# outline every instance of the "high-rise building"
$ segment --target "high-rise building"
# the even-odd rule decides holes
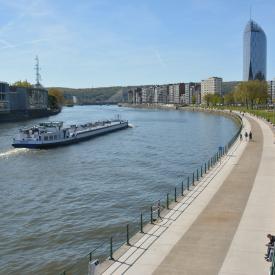
[[[266,80],[266,54],[267,50],[266,41],[266,37],[265,33],[261,27],[254,21],[250,20],[247,24],[244,31],[243,40],[243,81],[254,80]]]
[[[185,84],[185,104],[200,104],[201,98],[201,84],[199,83],[190,82]]]
[[[152,86],[148,87],[143,87],[142,90],[142,103],[153,103],[154,97],[154,87]]]
[[[222,95],[222,78],[216,77],[211,77],[206,80],[202,80],[201,83],[201,98],[203,102],[204,100],[204,96],[207,94],[213,94]]]
[[[173,103],[178,104],[180,103],[180,84],[170,84],[168,87],[168,103],[172,103],[173,105]]]
[[[140,88],[135,88],[129,91],[128,92],[128,103],[137,104],[141,104],[142,102],[142,89]]]
[[[168,100],[168,86],[166,85],[159,85],[161,86],[156,86],[154,92],[154,103],[158,103],[167,104]]]

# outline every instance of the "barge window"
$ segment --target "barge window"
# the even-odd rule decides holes
[[[48,136],[45,136],[44,139],[46,141],[48,141]]]
[[[53,136],[49,136],[49,139],[50,141],[53,140]]]

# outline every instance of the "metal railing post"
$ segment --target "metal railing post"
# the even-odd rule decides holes
[[[174,201],[177,202],[177,188],[175,186],[174,193]]]
[[[89,255],[89,260],[91,263],[92,259],[92,252],[90,252]]]
[[[140,233],[144,233],[143,228],[143,215],[141,211],[140,220]]]
[[[129,245],[130,247],[129,236],[129,224],[127,224],[126,229],[126,233],[127,245]]]
[[[152,225],[153,223],[153,208],[151,205],[150,212],[151,212],[150,215],[150,221]]]
[[[189,192],[190,188],[190,181],[189,183],[190,180],[188,175],[187,182],[187,189]]]
[[[169,193],[167,193],[166,200],[166,208],[169,209]]]
[[[192,184],[193,186],[195,181],[195,176],[193,171],[193,175]]]
[[[204,166],[205,170],[205,175],[207,171],[207,165],[205,161],[205,168]]]
[[[197,182],[199,179],[199,173],[197,168]]]
[[[184,194],[184,185],[182,180],[181,185],[181,196],[185,195]]]
[[[113,239],[114,238],[110,237],[110,254],[109,259],[112,260],[113,260]]]
[[[201,165],[201,178],[203,175],[203,167]]]

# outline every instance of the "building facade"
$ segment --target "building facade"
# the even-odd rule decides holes
[[[257,23],[252,20],[250,20],[247,24],[244,31],[243,40],[243,81],[254,80],[266,80],[266,59],[267,45],[265,32],[263,30]]]
[[[142,102],[142,89],[140,88],[137,88],[133,89],[129,91],[128,92],[128,103],[135,104],[141,104]]]
[[[268,81],[268,99],[269,103],[275,103],[275,77],[272,81]]]
[[[179,104],[180,102],[180,84],[171,84],[169,85],[168,86],[168,103],[173,104]]]
[[[204,102],[204,96],[207,94],[216,94],[221,96],[222,94],[222,78],[218,77],[211,77],[206,80],[202,80],[201,83],[201,101]]]
[[[141,88],[137,88],[129,90],[128,93],[128,103],[133,104],[145,104],[149,103],[150,104],[154,103],[157,104],[157,103],[164,104],[181,104],[185,103],[185,97],[184,99],[185,91],[185,87],[184,83],[179,83],[175,84],[164,85],[150,86],[145,86]]]
[[[0,111],[18,111],[41,110],[47,110],[48,106],[48,91],[41,87],[26,87],[10,86],[4,82],[0,82]]]
[[[152,86],[150,87],[143,87],[142,90],[142,103],[153,103],[154,101],[154,87]]]
[[[168,102],[168,86],[166,85],[161,85],[159,86],[155,86],[154,91],[154,103],[156,103],[167,104]]]
[[[0,82],[0,113],[3,112],[8,112],[10,111],[10,107],[9,92],[9,87],[8,83],[4,82]]]
[[[189,105],[190,104],[200,104],[201,102],[201,84],[199,83],[190,82],[185,84],[185,104]]]

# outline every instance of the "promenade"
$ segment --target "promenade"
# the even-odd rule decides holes
[[[264,260],[266,238],[267,233],[275,234],[275,221],[273,212],[275,208],[275,147],[273,133],[267,124],[260,120],[248,116],[243,119],[244,125],[244,131],[253,131],[253,142],[237,141],[222,161],[206,174],[191,192],[190,192],[163,217],[162,221],[157,223],[110,266],[103,274],[181,274],[191,275],[196,274],[249,275],[268,274],[270,265]]]

